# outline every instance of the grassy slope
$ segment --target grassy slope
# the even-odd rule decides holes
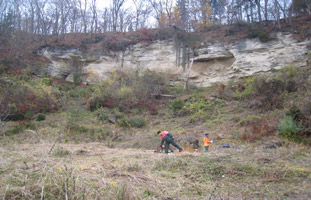
[[[171,199],[297,199],[311,199],[311,175],[311,149],[304,146],[285,141],[284,145],[275,149],[265,148],[268,143],[281,141],[279,137],[273,135],[250,144],[241,141],[240,136],[245,130],[241,123],[257,116],[272,117],[279,118],[283,114],[283,110],[274,110],[262,113],[244,107],[240,102],[232,100],[226,102],[220,113],[215,119],[204,122],[198,122],[190,123],[189,117],[172,117],[165,105],[156,116],[144,112],[140,114],[148,120],[147,126],[141,129],[131,128],[120,128],[107,122],[99,122],[95,114],[85,110],[83,105],[78,98],[72,98],[67,101],[67,108],[59,112],[47,115],[47,120],[40,122],[32,121],[35,126],[34,132],[26,130],[16,135],[1,139],[0,182],[0,198],[9,199],[40,199],[43,195],[47,199],[65,199],[67,194],[68,199]],[[203,133],[209,132],[214,141],[208,153],[187,151],[181,155],[177,154],[168,155],[152,153],[154,149],[159,143],[159,139],[155,134],[157,130],[170,130],[180,142],[185,136],[190,135],[201,139]],[[66,127],[73,122],[84,128],[81,132],[74,135],[68,133]],[[99,130],[109,130],[110,134],[106,139],[100,138]],[[232,148],[228,149],[218,148],[224,143],[230,143]],[[16,122],[7,122],[5,128],[14,127]],[[59,139],[51,154],[47,154],[57,139]],[[95,133],[90,133],[93,128]]]
[[[248,143],[241,139],[244,134],[253,132],[246,124],[260,118],[268,119],[269,124],[276,127],[288,108],[295,104],[300,108],[309,102],[311,80],[310,76],[311,72],[310,67],[306,67],[297,69],[290,67],[273,79],[287,80],[283,76],[292,77],[298,88],[294,93],[283,92],[284,108],[280,109],[262,110],[249,108],[250,102],[228,98],[221,106],[217,107],[218,115],[204,122],[191,122],[191,116],[183,116],[175,117],[168,111],[168,104],[162,104],[157,115],[152,115],[146,111],[133,110],[124,114],[129,116],[138,115],[144,117],[148,123],[144,128],[122,128],[107,121],[99,121],[98,115],[108,110],[101,110],[93,112],[87,111],[84,99],[88,88],[57,84],[51,83],[51,87],[62,88],[60,100],[63,106],[58,112],[46,114],[46,120],[41,122],[30,120],[31,126],[17,134],[12,134],[5,137],[1,134],[0,143],[0,199],[67,199],[111,199],[311,199],[311,189],[311,151],[309,147],[290,142],[279,137],[275,129],[265,137],[259,137],[252,143]],[[153,152],[160,140],[156,134],[157,130],[168,130],[174,134],[178,143],[182,145],[186,150],[183,154],[157,154]],[[210,133],[210,138],[214,141],[208,153],[203,153],[201,148],[198,153],[185,145],[186,138],[190,136],[198,138],[202,147],[202,137],[205,132]],[[1,133],[24,124],[20,122],[5,122]],[[220,92],[218,87],[204,88],[202,93],[207,96],[212,96]],[[42,80],[25,79],[32,85],[38,85]],[[230,143],[231,149],[225,149],[218,147],[225,143]],[[266,147],[280,143],[284,144],[280,147],[272,148]],[[265,124],[256,134],[268,128]],[[48,154],[56,140],[57,142],[51,153]]]

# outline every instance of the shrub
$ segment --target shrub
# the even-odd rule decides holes
[[[146,121],[143,117],[137,116],[136,116],[129,118],[128,121],[131,127],[141,128],[145,126],[146,125]]]
[[[298,75],[297,67],[290,65],[283,67],[280,71],[281,73],[280,74],[281,78],[293,78]]]
[[[81,82],[81,78],[80,74],[76,74],[76,72],[73,76],[73,82],[75,86],[76,84],[76,86],[80,84]]]
[[[12,129],[5,132],[7,133],[4,134],[8,135],[12,135],[17,134],[23,131],[25,128],[20,126],[16,126]]]
[[[234,91],[233,98],[240,100],[241,99],[245,99],[251,97],[254,93],[254,91],[253,84],[256,77],[255,76],[251,76],[244,79],[244,80],[236,84],[230,83],[230,86],[233,91]]]
[[[117,122],[118,126],[123,127],[129,127],[130,125],[127,118],[123,117],[125,118],[121,118],[117,120]]]
[[[299,132],[301,129],[297,123],[294,120],[291,116],[285,116],[284,118],[280,120],[279,126],[278,128],[280,135],[290,139],[293,139],[297,137]]]
[[[81,120],[81,116],[85,115],[84,114],[82,111],[78,110],[71,110],[68,114],[66,121],[66,123],[65,127],[70,135],[70,133],[82,133],[89,132],[89,129],[80,124]]]
[[[26,111],[25,115],[24,113],[24,118],[28,120],[32,118],[34,114],[33,112],[28,110],[29,111]]]
[[[248,36],[250,38],[257,38],[261,41],[260,42],[264,43],[269,41],[270,39],[270,37],[268,33],[264,32],[257,28],[250,26],[249,27],[250,31],[249,29],[248,33],[249,31]]]
[[[266,119],[259,117],[257,118],[256,118],[246,122],[245,124],[245,128],[244,132],[241,136],[241,138],[243,141],[250,142],[255,142],[258,140],[259,140],[264,137],[270,136],[274,134],[276,130],[277,123],[275,123],[275,120],[271,119]]]
[[[123,109],[131,108],[138,104],[137,101],[136,95],[134,93],[133,88],[128,87],[126,86],[122,86],[117,92],[118,105],[120,107]]]
[[[165,75],[153,72],[148,70],[143,72],[139,76],[139,73],[134,71],[130,71],[127,73],[117,71],[113,72],[109,80],[104,81],[97,85],[91,95],[87,102],[89,110],[93,111],[101,107],[113,108],[117,106],[124,111],[130,110],[130,109],[142,107],[143,108],[149,108],[149,105],[151,105],[155,95],[165,93],[167,85],[167,80]]]
[[[17,124],[19,125],[16,125],[13,129],[6,131],[6,133],[4,134],[8,135],[12,135],[20,133],[25,130],[28,129],[34,129],[35,127],[36,126],[32,123],[28,121],[29,122],[24,122],[22,121]]]
[[[102,114],[101,112],[98,116],[98,120],[103,121],[105,121],[109,119],[109,117],[108,113],[104,112]]]
[[[42,78],[41,82],[43,83],[41,84],[50,85],[52,83],[52,79],[50,78]]]
[[[294,92],[298,89],[295,84],[295,81],[287,77],[287,78],[282,76],[278,77],[273,76],[271,77],[258,76],[248,81],[246,81],[245,86],[242,87],[242,90],[235,90],[235,98],[243,99],[247,99],[249,107],[269,110],[270,109],[278,108],[278,109],[283,107],[283,100],[282,95],[286,92],[290,93]]]
[[[295,106],[291,106],[289,110],[286,112],[286,116],[290,116],[296,123],[299,123],[302,119],[303,118],[302,113],[298,107],[294,105]]]
[[[59,105],[57,99],[58,92],[49,87],[41,84],[37,84],[36,82],[32,85],[28,83],[21,81],[14,81],[13,84],[7,85],[0,85],[0,115],[10,108],[15,108],[9,110],[11,111],[10,116],[12,117],[11,120],[24,118],[28,119],[32,118],[33,114],[44,112],[52,112],[58,109]]]
[[[182,99],[174,99],[174,100],[170,102],[169,107],[170,111],[175,115],[176,115],[181,111],[185,104],[184,100]]]
[[[47,118],[46,117],[43,113],[41,113],[37,115],[36,120],[37,121],[43,121]]]
[[[0,62],[0,74],[2,74],[8,72],[9,68],[8,64],[4,61]]]
[[[71,152],[69,150],[65,149],[62,147],[58,147],[54,149],[56,150],[53,151],[53,155],[59,157],[63,157],[71,154]]]
[[[304,138],[311,136],[311,122],[310,118],[311,108],[311,103],[309,102],[307,102],[307,103],[303,105],[302,111],[296,106],[295,105],[290,108],[286,113],[286,116],[288,116],[292,118],[293,120],[301,129],[299,133],[301,137],[306,137]]]
[[[220,111],[219,109],[220,107],[224,102],[223,100],[215,99],[208,99],[203,95],[198,94],[194,94],[189,98],[185,100],[181,99],[176,99],[172,101],[171,102],[169,108],[171,112],[175,115],[191,115],[191,120],[194,121],[204,121],[208,119],[211,119],[218,115]]]
[[[98,132],[100,132],[99,139],[107,139],[105,138],[109,137],[113,135],[113,131],[109,128],[106,128],[100,131]]]
[[[121,127],[130,127],[141,128],[145,126],[146,125],[146,121],[143,117],[137,116],[136,116],[129,118],[123,117],[119,119],[118,118],[117,124]]]
[[[270,38],[269,34],[268,34],[264,32],[259,32],[258,35],[259,40],[264,43],[269,41],[270,39]]]
[[[187,102],[184,108],[185,108],[186,113],[188,109],[192,115],[191,118],[193,121],[204,121],[208,119],[214,119],[220,112],[220,108],[224,103],[224,101],[219,99],[206,99],[205,96],[197,96],[195,95],[192,101]]]

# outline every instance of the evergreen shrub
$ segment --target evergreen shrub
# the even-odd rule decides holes
[[[293,139],[297,137],[299,132],[301,129],[298,124],[297,124],[293,118],[293,117],[287,115],[282,119],[280,121],[278,129],[280,134],[280,135],[290,139]]]

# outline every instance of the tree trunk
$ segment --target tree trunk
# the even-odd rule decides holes
[[[265,16],[265,20],[268,21],[268,0],[263,1],[265,2],[264,6],[264,10],[265,14],[264,12]]]
[[[261,11],[261,9],[260,0],[255,0],[255,1],[257,8],[259,22],[262,22]]]

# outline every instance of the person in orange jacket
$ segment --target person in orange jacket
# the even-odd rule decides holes
[[[174,136],[170,133],[167,131],[158,131],[157,134],[161,137],[161,141],[160,146],[161,148],[164,143],[165,145],[165,153],[168,153],[169,145],[171,144],[179,150],[179,152],[182,152],[183,150],[174,140]]]
[[[208,152],[209,147],[210,143],[210,141],[208,137],[208,133],[205,133],[205,137],[203,139],[204,147],[204,151],[207,152]]]

